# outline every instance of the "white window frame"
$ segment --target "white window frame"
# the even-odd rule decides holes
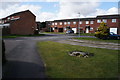
[[[105,23],[107,23],[107,19],[105,19],[101,20]]]
[[[101,20],[99,19],[97,19],[97,23],[101,23]]]
[[[55,25],[57,25],[57,22],[55,22]]]
[[[94,24],[94,21],[90,21],[90,24]]]
[[[51,24],[54,25],[54,23]]]
[[[68,22],[64,22],[64,25],[68,24],[66,23]]]
[[[82,21],[79,21],[79,24],[82,24]]]
[[[74,20],[73,24],[75,25],[76,23]]]
[[[89,21],[86,21],[86,24],[89,24]]]
[[[62,25],[62,22],[58,23],[61,25]]]
[[[112,19],[112,23],[116,23],[117,20],[116,19]]]
[[[70,24],[70,22],[67,23]]]

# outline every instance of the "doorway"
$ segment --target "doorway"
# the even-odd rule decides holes
[[[59,28],[58,31],[59,32],[63,32],[63,28]]]

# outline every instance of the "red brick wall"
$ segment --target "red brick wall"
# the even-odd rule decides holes
[[[36,29],[36,24],[35,19],[36,17],[32,14],[29,12],[23,12],[25,13],[21,13],[17,16],[20,16],[20,19],[15,21],[11,21],[10,26],[11,30],[11,34],[15,34],[24,35],[34,34],[34,30]]]
[[[86,29],[86,26],[89,26],[93,28],[93,30],[90,30],[89,33],[95,33],[95,32],[100,25],[100,23],[97,23],[98,18],[91,20],[81,20],[82,22],[82,24],[80,24],[81,30],[83,30],[85,33]],[[67,26],[70,26],[72,28],[78,28],[79,26],[78,21],[75,20],[68,21],[66,20],[67,21],[62,20],[64,21],[58,21],[56,22],[54,20],[51,24],[51,27],[55,27],[55,26],[59,28],[63,28]],[[117,18],[116,23],[112,23],[112,19],[107,19],[107,26],[111,28],[118,28],[118,34],[120,34],[120,19],[118,19]],[[68,24],[64,25],[64,22],[70,22],[70,24]],[[90,21],[94,21],[94,23],[92,24],[90,24]],[[52,23],[56,23],[58,24],[56,25],[52,25]],[[86,24],[86,21],[89,21],[89,24]],[[62,22],[62,25],[59,24],[59,22]],[[77,23],[75,24],[73,24],[74,21]],[[55,32],[58,32],[58,30],[55,30]],[[100,19],[101,21],[104,19]],[[78,29],[77,30],[78,32]],[[65,32],[65,31],[64,30],[64,32]]]

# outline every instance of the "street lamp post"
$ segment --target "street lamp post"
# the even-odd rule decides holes
[[[79,15],[79,19],[78,26],[79,24],[78,28],[79,36],[80,38],[80,12],[78,13]]]

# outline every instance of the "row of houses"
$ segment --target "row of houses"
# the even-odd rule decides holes
[[[57,20],[51,21],[47,21],[45,22],[46,26],[47,27],[42,30],[57,32],[66,32],[68,28],[69,29],[75,30],[73,31],[76,33],[78,33],[79,29],[81,33],[94,33],[97,29],[99,26],[101,22],[105,22],[106,23],[109,28],[110,26],[110,32],[113,32],[117,34],[120,34],[120,14],[115,14],[117,15],[103,15],[92,18],[84,18],[68,19]],[[15,13],[4,18],[0,19],[0,27],[2,27],[2,30],[3,34],[9,34],[26,35],[31,35],[35,34],[36,30],[41,30],[40,27],[40,22],[36,22],[36,16],[29,10],[25,10],[27,11],[23,11],[16,13]]]
[[[113,32],[117,34],[120,34],[120,14],[115,14],[117,15],[104,15],[98,16],[94,18],[82,18],[70,19],[56,20],[52,21],[48,21],[46,22],[48,27],[52,27],[50,28],[55,32],[66,32],[67,28],[72,28],[70,29],[74,30],[75,33],[79,33],[78,32],[80,28],[80,32],[83,33],[95,33],[95,32],[98,28],[99,27],[101,22],[102,22],[106,23],[109,28],[110,28],[110,32]]]

